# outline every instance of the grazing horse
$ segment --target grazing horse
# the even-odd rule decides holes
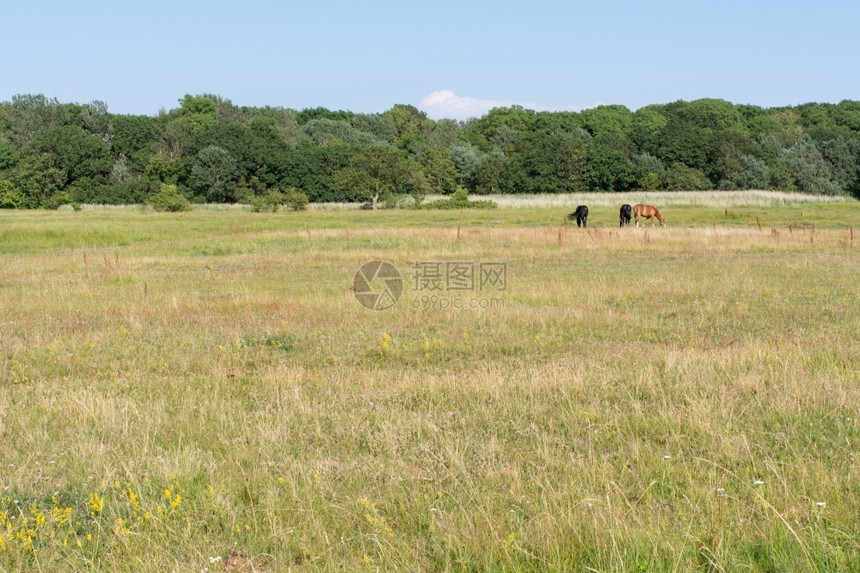
[[[584,205],[579,205],[572,213],[568,214],[566,218],[569,220],[576,219],[578,227],[587,227],[588,207]]]
[[[665,227],[665,220],[659,209],[653,206],[640,204],[638,204],[633,207],[633,211],[636,225],[638,228],[640,216],[645,219],[653,221],[652,217],[656,217],[660,222],[661,227]]]
[[[625,226],[629,226],[632,216],[632,209],[631,205],[627,204],[623,204],[620,209],[619,222],[621,227]]]

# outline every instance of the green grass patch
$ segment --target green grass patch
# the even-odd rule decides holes
[[[7,571],[321,570],[666,571],[853,571],[860,561],[856,446],[860,421],[860,243],[851,239],[856,203],[812,203],[716,206],[712,196],[666,207],[667,227],[616,229],[612,205],[594,203],[588,229],[561,226],[566,206],[504,206],[492,211],[400,211],[314,210],[273,214],[211,208],[172,215],[131,209],[0,213],[0,444],[0,569]],[[400,300],[385,311],[368,310],[354,297],[354,274],[365,262],[389,260],[402,276]],[[481,264],[505,264],[505,284],[481,281]]]

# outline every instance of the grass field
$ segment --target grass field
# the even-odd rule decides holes
[[[860,571],[860,240],[860,203],[738,194],[717,200],[714,193],[661,202],[668,226],[617,229],[618,195],[592,196],[588,231],[561,224],[568,205],[538,198],[489,211],[371,212],[336,208],[273,214],[210,208],[174,215],[127,209],[0,213],[0,571]],[[403,279],[368,283],[373,294],[389,287],[401,298],[387,310],[368,310],[354,296],[356,270],[372,260],[391,262]]]

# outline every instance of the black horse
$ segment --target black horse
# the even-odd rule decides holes
[[[588,207],[584,205],[579,205],[572,213],[568,214],[566,218],[569,220],[576,219],[578,227],[587,227]]]
[[[623,204],[620,209],[620,214],[619,219],[620,227],[629,226],[632,216],[632,209],[631,205],[627,204]]]

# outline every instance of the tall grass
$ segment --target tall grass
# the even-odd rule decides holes
[[[774,207],[770,226],[715,220],[709,207],[678,206],[675,227],[634,229],[560,227],[554,208],[505,209],[489,215],[329,212],[266,214],[222,210],[172,215],[129,211],[0,215],[0,453],[0,571],[90,571],[353,571],[357,570],[852,571],[860,566],[856,445],[860,437],[859,244],[852,239],[853,211],[827,211],[831,224],[789,227],[806,206]],[[415,262],[505,263],[507,289],[414,290]],[[378,313],[359,305],[352,292],[355,269],[374,258],[395,263],[406,283],[395,307]],[[474,309],[421,305],[429,293],[444,301],[501,298],[504,304]]]
[[[769,191],[756,191],[721,191],[717,192],[681,191],[646,192],[642,191],[619,193],[589,193],[495,195],[488,197],[504,208],[551,207],[568,208],[583,204],[602,207],[619,207],[624,203],[632,204],[641,203],[668,206],[696,206],[720,208],[742,206],[772,207],[779,206],[793,206],[814,203],[838,203],[853,202],[852,198]]]

